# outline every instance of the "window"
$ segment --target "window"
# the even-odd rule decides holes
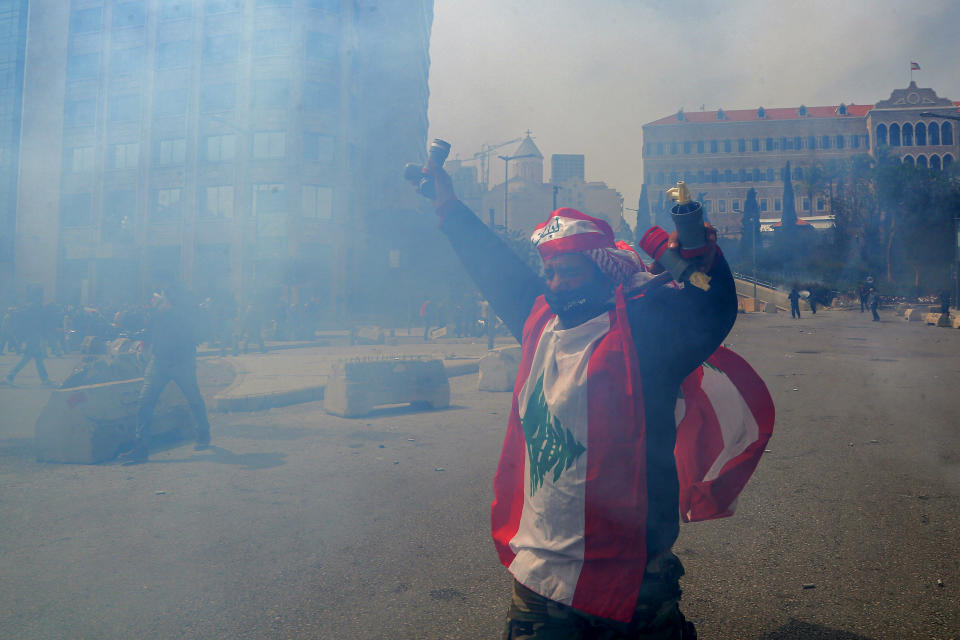
[[[891,124],[889,128],[889,144],[893,147],[900,146],[900,128],[898,124]]]
[[[683,153],[686,154],[690,154],[692,151],[692,143],[689,141],[685,141],[682,143]]]
[[[821,197],[820,196],[817,200],[817,210],[819,211],[823,211],[825,207],[825,200]]]
[[[326,60],[331,60],[336,57],[337,49],[337,43],[336,36],[328,34],[308,31],[306,38],[306,54],[309,59]]]
[[[953,161],[953,157],[952,155],[948,153],[943,157],[943,161],[942,165],[944,170],[945,170],[951,165]]]
[[[202,112],[207,113],[229,111],[233,110],[236,105],[236,85],[232,83],[226,83],[222,84],[205,85],[201,88],[200,99],[200,108]]]
[[[927,158],[923,155],[922,154],[917,156],[916,163],[917,167],[927,168],[928,166],[927,162]]]
[[[775,198],[774,201],[774,211],[778,212],[781,211],[782,207],[782,202],[781,198]]]
[[[772,137],[768,137],[765,141],[765,150],[769,152],[775,150],[775,142],[773,138]]]
[[[271,132],[255,132],[253,143],[253,158],[258,159],[270,159],[283,158],[285,155],[285,132],[269,131]]]
[[[773,168],[768,168],[766,171],[766,179],[769,183],[770,182],[774,181],[774,172]]]
[[[675,156],[678,152],[678,146],[676,142],[671,142],[670,145],[670,154]]]
[[[168,188],[166,189],[158,189],[154,193],[152,222],[157,223],[172,222],[180,219],[181,209],[181,188]]]
[[[807,139],[807,150],[813,150],[817,149],[817,141],[816,136],[810,135]]]
[[[285,212],[287,208],[285,185],[281,183],[257,183],[252,185],[253,189],[253,198],[252,209],[253,215],[280,213]]]
[[[719,181],[719,171],[715,169],[713,169],[710,174],[710,182],[713,183],[718,183]]]
[[[739,139],[738,142],[738,152],[742,153],[746,152],[746,140],[744,139]]]
[[[726,201],[724,200],[718,200],[718,212],[723,213],[727,212],[726,211]]]
[[[666,178],[664,172],[658,172],[656,176],[656,184],[666,184]]]
[[[739,171],[739,181],[742,182],[747,182],[749,179],[748,173],[746,169],[741,168]]]
[[[335,137],[309,132],[304,134],[303,153],[303,159],[309,161],[327,163],[332,163],[334,160],[335,148]]]
[[[143,26],[145,22],[145,9],[143,0],[132,0],[125,2],[116,2],[113,7],[113,27],[116,29]]]
[[[732,150],[732,145],[731,140],[724,140],[723,143],[723,151],[726,153],[730,153]]]
[[[793,175],[793,179],[798,181],[803,179],[803,171],[802,167],[795,167],[792,171]]]
[[[173,139],[160,140],[157,147],[157,161],[159,165],[177,165],[184,164],[185,160],[185,138],[175,138]]]
[[[133,168],[138,165],[139,157],[139,143],[135,142],[129,143],[120,143],[111,145],[109,149],[108,163],[110,168],[115,169]]]
[[[79,227],[91,224],[91,193],[77,193],[75,194],[62,194],[60,204],[60,223],[62,227]]]
[[[156,94],[154,106],[154,113],[155,117],[173,117],[182,116],[186,113],[187,107],[187,89],[183,88],[177,88],[160,91]]]
[[[89,172],[93,170],[94,160],[94,146],[85,146],[83,147],[75,147],[71,149],[68,157],[70,170],[75,173]]]
[[[858,135],[852,135],[854,136],[850,136],[850,141],[852,149],[853,148],[859,148],[860,146],[860,136]]]
[[[112,122],[126,122],[138,120],[140,115],[140,98],[139,94],[120,94],[111,97],[109,105],[109,120]]]
[[[793,150],[793,139],[785,137],[780,137],[780,150]]]
[[[254,80],[252,88],[252,106],[255,108],[278,109],[284,109],[288,107],[290,91],[289,80],[281,78],[270,78],[272,79]]]
[[[809,211],[810,209],[810,201],[808,197],[803,197],[802,200],[802,210],[805,211]]]
[[[831,147],[831,138],[827,135],[822,135],[820,141],[820,148],[828,151]]]
[[[950,122],[943,122],[941,125],[941,144],[946,145],[952,145],[953,141],[952,126]]]
[[[664,144],[661,142],[656,144],[656,155],[660,155],[660,156],[664,155]]]
[[[752,173],[752,178],[754,182],[759,182],[763,180],[763,174],[759,168],[755,168]]]
[[[716,140],[711,140],[710,143],[710,153],[717,153],[718,151],[718,141]]]
[[[936,155],[932,155],[929,161],[929,165],[931,169],[940,170],[941,168],[941,162],[940,157]]]
[[[142,72],[145,55],[145,47],[135,47],[131,48],[114,50],[111,55],[110,66],[110,72],[111,76],[136,74]]]
[[[95,52],[87,54],[73,56],[68,59],[67,64],[66,76],[68,81],[84,80],[94,78],[98,76],[100,65],[100,54]]]
[[[710,200],[704,200],[702,204],[704,213],[705,213],[709,214],[712,208],[712,201]]]
[[[760,139],[758,138],[753,138],[751,142],[751,148],[753,152],[759,152],[760,150]]]
[[[205,153],[205,157],[207,161],[212,163],[232,161],[235,156],[235,135],[231,134],[215,135],[206,137]]]
[[[229,219],[233,217],[234,201],[234,189],[232,185],[206,186],[202,192],[202,201],[201,216],[206,218]]]
[[[761,198],[760,201],[760,211],[765,213],[768,209],[768,199],[766,198]]]
[[[99,6],[93,8],[76,10],[72,12],[70,21],[71,31],[74,33],[87,33],[99,31],[102,25],[102,10]]]
[[[939,125],[935,122],[933,122],[928,125],[928,129],[929,145],[940,145],[940,132]],[[878,140],[879,138],[879,126],[878,128]],[[884,140],[885,143],[885,137]]]
[[[134,217],[136,206],[136,192],[132,190],[109,191],[104,195],[103,214],[103,229],[109,240],[116,240],[122,227],[122,222],[125,218],[129,220]]]
[[[337,86],[331,83],[309,82],[304,82],[303,108],[311,110],[331,111],[336,109],[339,97],[338,94]],[[676,143],[672,143],[672,153],[676,154]]]
[[[836,135],[835,140],[835,145],[837,149],[845,149],[845,137],[842,135]]]
[[[904,146],[913,146],[913,126],[909,123],[905,123],[902,128],[902,141]]]
[[[917,123],[915,127],[916,145],[919,146],[924,146],[927,144],[926,137],[926,127],[924,123]],[[857,146],[856,142],[853,146]]]
[[[292,41],[292,35],[290,29],[265,29],[256,31],[253,44],[253,55],[256,57],[262,57],[282,55],[289,55]]]
[[[190,63],[190,41],[180,40],[182,41],[164,42],[159,44],[157,51],[157,69],[165,69],[187,67]]]
[[[698,141],[697,144],[697,153],[699,154],[703,154],[705,149],[703,141]]]
[[[728,169],[727,168],[724,172],[724,182],[733,182],[733,174],[732,170]]]
[[[161,0],[160,15],[160,21],[167,21],[191,17],[193,5],[191,0]]]
[[[333,189],[329,187],[313,185],[303,185],[302,210],[301,214],[304,218],[329,219],[332,217],[333,200]]]
[[[736,199],[735,198],[732,202],[732,210],[735,212],[739,212],[741,208],[741,204],[740,200]]]
[[[93,126],[96,112],[96,101],[92,100],[79,100],[69,101],[65,103],[65,110],[64,114],[65,126],[71,127],[88,126]]]
[[[239,40],[237,34],[226,34],[222,35],[205,37],[203,45],[203,62],[206,64],[222,64],[233,63],[237,61],[238,55]]]

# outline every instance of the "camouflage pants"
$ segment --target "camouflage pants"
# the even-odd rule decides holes
[[[686,621],[678,606],[681,595],[678,579],[685,573],[682,564],[674,554],[668,551],[648,563],[633,618],[628,624],[587,614],[539,595],[514,580],[512,602],[508,615],[503,640],[696,640],[696,632],[693,624]]]

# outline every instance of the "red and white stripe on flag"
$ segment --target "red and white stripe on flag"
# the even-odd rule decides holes
[[[763,381],[744,359],[722,346],[698,369],[681,384],[683,398],[677,404],[677,439],[675,451],[680,489],[680,513],[685,522],[727,517],[733,514],[736,500],[755,469],[772,434],[775,416],[773,401]]]
[[[920,65],[916,62],[911,61],[911,71],[920,70],[922,70],[921,69]]]

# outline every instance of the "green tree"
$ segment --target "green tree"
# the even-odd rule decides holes
[[[802,192],[807,195],[811,214],[815,211],[816,203],[818,197],[824,194],[826,187],[825,171],[823,165],[819,163],[815,163],[803,169],[803,173],[799,183]]]
[[[740,255],[742,261],[752,263],[754,256],[754,251],[759,252],[760,234],[760,215],[756,191],[751,187],[747,193],[742,216],[741,246]]]

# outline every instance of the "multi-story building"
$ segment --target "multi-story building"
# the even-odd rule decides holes
[[[27,15],[27,0],[0,0],[0,302],[13,297],[14,247],[14,237],[16,225],[17,179],[19,167],[20,128]]]
[[[31,12],[28,40],[45,43],[27,56],[17,235],[17,279],[43,285],[48,295],[68,302],[140,300],[154,286],[179,279],[202,294],[226,289],[241,297],[269,288],[287,287],[290,298],[315,296],[328,311],[341,313],[375,269],[388,270],[396,255],[388,251],[373,260],[359,258],[377,217],[388,211],[417,208],[414,193],[397,177],[404,162],[425,156],[432,1],[375,3],[371,0],[31,0],[44,10]]]
[[[551,183],[558,184],[573,179],[585,180],[585,156],[582,154],[551,154]]]
[[[762,217],[779,219],[782,210],[783,168],[790,161],[798,215],[816,216],[830,215],[830,204],[823,185],[804,183],[805,173],[812,165],[823,165],[828,177],[842,162],[858,154],[877,155],[879,148],[903,160],[938,169],[948,167],[960,154],[954,126],[948,119],[923,117],[919,113],[956,114],[958,103],[938,97],[932,89],[919,89],[912,81],[909,87],[893,91],[890,99],[871,105],[846,105],[725,111],[679,112],[643,126],[644,181],[652,193],[661,192],[684,179],[694,194],[700,194],[711,220],[723,236],[739,235],[741,211],[749,188],[756,189]]]

